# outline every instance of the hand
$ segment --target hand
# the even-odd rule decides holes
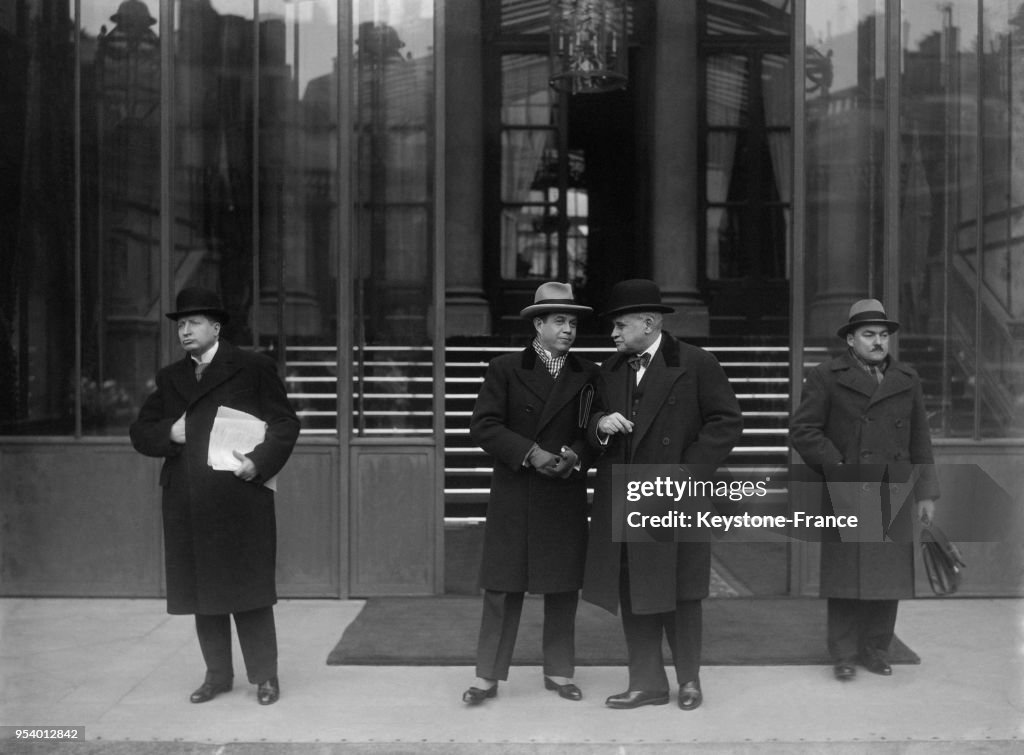
[[[931,524],[934,518],[935,506],[935,501],[932,499],[923,499],[917,502],[918,510],[918,516],[921,523],[927,526]]]
[[[249,482],[253,480],[257,475],[257,471],[255,465],[251,459],[234,449],[232,452],[235,458],[242,462],[240,468],[234,471],[234,475],[244,481]]]
[[[170,432],[170,440],[175,443],[181,444],[185,444],[186,440],[185,427],[185,414],[183,413],[174,423],[171,427]]]
[[[628,434],[632,432],[634,423],[627,419],[620,413],[615,412],[601,417],[597,424],[597,430],[605,435],[610,436],[619,433]]]
[[[579,459],[578,455],[570,447],[564,446],[560,449],[561,456],[556,458],[561,459],[553,470],[554,475],[561,478],[568,478],[575,469]]]
[[[561,460],[559,457],[546,451],[535,445],[533,449],[531,449],[528,460],[532,467],[542,475],[550,477],[554,477],[554,470]]]

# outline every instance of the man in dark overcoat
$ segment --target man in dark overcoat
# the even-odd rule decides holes
[[[880,301],[866,298],[851,305],[848,322],[836,332],[848,344],[845,352],[808,371],[802,398],[790,424],[790,439],[806,464],[826,476],[822,503],[826,513],[853,513],[875,530],[858,533],[855,542],[842,542],[838,532],[824,531],[821,552],[821,596],[827,598],[827,640],[835,677],[842,681],[855,678],[857,659],[871,673],[891,675],[887,654],[893,636],[899,599],[913,597],[913,496],[917,502],[917,517],[928,524],[939,494],[920,378],[911,367],[889,356],[889,338],[900,325],[887,317]]]
[[[187,355],[156,373],[156,391],[149,396],[129,431],[134,448],[142,454],[165,459],[160,475],[165,551],[167,609],[169,614],[194,614],[198,639],[207,669],[204,683],[190,696],[191,703],[205,702],[233,687],[230,617],[234,619],[249,681],[256,685],[259,704],[271,704],[279,698],[276,633],[273,610],[276,599],[276,525],[272,479],[288,460],[299,433],[299,424],[272,359],[239,349],[220,338],[221,326],[229,320],[216,293],[200,288],[185,288],[178,294],[175,311],[166,315],[176,323],[179,340]],[[238,466],[234,471],[213,469],[208,462],[211,430],[221,406],[244,412],[265,422],[264,439],[249,451],[232,450]]]
[[[690,464],[710,469],[722,464],[742,435],[742,417],[738,401],[721,366],[710,352],[677,340],[662,329],[662,315],[675,310],[663,304],[658,286],[650,280],[627,280],[614,285],[605,315],[613,320],[612,338],[619,353],[602,364],[601,410],[591,414],[587,436],[594,447],[606,449],[599,461],[582,598],[616,614],[620,607],[629,660],[629,689],[606,699],[610,708],[627,708],[668,703],[669,687],[661,652],[663,634],[668,637],[679,688],[678,707],[689,711],[699,706],[703,698],[699,675],[702,638],[702,600],[709,594],[710,544],[663,542],[625,543],[612,540],[621,523],[613,521],[612,465],[637,464]]]
[[[473,706],[496,695],[498,681],[507,679],[525,592],[544,594],[543,658],[545,687],[572,701],[581,699],[581,692],[573,682],[575,663],[574,626],[587,540],[587,503],[586,472],[593,457],[584,437],[586,420],[595,392],[597,365],[568,352],[576,337],[577,318],[593,310],[576,303],[569,285],[550,281],[537,288],[533,305],[523,308],[521,316],[531,319],[537,335],[522,352],[499,356],[490,362],[469,426],[472,438],[492,457],[494,465],[485,529],[480,583],[485,592],[476,663],[477,680],[463,695],[464,702]]]

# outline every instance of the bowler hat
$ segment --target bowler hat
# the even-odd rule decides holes
[[[533,304],[524,308],[520,313],[521,317],[530,318],[551,312],[563,312],[583,314],[588,314],[593,311],[591,307],[576,304],[573,294],[571,285],[567,283],[547,282],[540,285],[536,291]]]
[[[215,319],[223,324],[229,320],[229,316],[222,304],[219,295],[212,291],[199,287],[186,287],[177,294],[175,311],[166,314],[167,319],[176,320],[189,314],[202,314],[213,315]]]
[[[646,279],[630,279],[615,284],[610,293],[607,309],[601,315],[608,316],[631,312],[651,312],[670,313],[675,311],[673,307],[666,305],[662,303],[660,289],[654,281]]]
[[[870,324],[882,324],[887,326],[888,330],[894,332],[900,328],[899,323],[888,318],[880,301],[876,299],[863,299],[854,303],[849,310],[848,322],[838,329],[837,334],[840,338],[845,338],[847,334],[859,327]]]

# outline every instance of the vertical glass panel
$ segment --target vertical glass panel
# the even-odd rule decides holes
[[[360,0],[354,4],[355,151],[353,156],[356,179],[354,286],[354,435],[382,437],[431,434],[433,419],[432,336],[434,251],[433,247],[434,105],[433,2],[379,2]]]
[[[984,179],[979,188],[981,211],[981,248],[978,293],[977,379],[974,384],[977,434],[983,437],[1024,437],[1024,301],[1020,300],[1024,276],[1024,108],[1024,5],[1018,0],[985,0],[983,28],[979,33],[982,148],[980,171]]]
[[[254,57],[256,44],[251,2],[180,0],[175,4],[172,182],[172,211],[171,280],[165,283],[174,294],[185,286],[201,286],[220,292],[231,319],[222,332],[225,338],[239,346],[251,346],[254,342],[254,205]]]
[[[975,339],[977,292],[977,202],[979,182],[977,111],[978,94],[977,41],[977,8],[975,0],[939,5],[921,0],[903,0],[903,20],[901,115],[899,280],[900,284],[900,358],[913,363],[922,377],[933,433],[949,437],[974,434]]]
[[[82,110],[81,234],[83,307],[82,426],[85,434],[125,434],[142,400],[153,390],[150,381],[160,361],[161,329],[167,326],[160,307],[160,26],[153,13],[159,6],[142,2],[113,3],[90,0],[83,3],[81,32]]]
[[[805,239],[807,341],[832,349],[843,347],[834,336],[836,324],[845,322],[851,302],[866,296],[881,296],[882,256],[884,108],[884,3],[880,0],[818,0],[806,3],[806,148],[805,161],[807,196]]]
[[[260,0],[260,41],[258,129],[259,160],[258,289],[259,311],[255,318],[261,347],[284,357],[287,389],[307,435],[337,433],[337,359],[338,206],[337,143],[338,137],[337,4],[331,0]],[[404,170],[403,155],[393,157],[393,164]]]
[[[0,434],[72,434],[75,429],[75,361],[74,110],[74,39],[72,20],[66,15],[67,5],[34,2],[18,4],[18,12],[0,13],[0,163]],[[102,384],[87,386],[88,399],[103,407]],[[96,27],[84,44],[95,45]]]

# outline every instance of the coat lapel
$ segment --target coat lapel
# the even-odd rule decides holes
[[[217,352],[209,366],[205,370],[201,381],[196,381],[191,358],[188,358],[189,366],[192,373],[190,377],[194,386],[193,391],[189,396],[189,405],[193,404],[214,389],[229,379],[240,369],[235,358],[236,350],[231,344],[221,341]]]
[[[554,380],[543,363],[534,351],[531,343],[524,351],[520,365],[515,370],[515,374],[518,380],[541,401],[546,402],[554,384]]]
[[[884,379],[872,396],[869,404],[874,404],[898,394],[911,389],[914,384],[910,375],[905,370],[902,364],[892,359],[886,371]]]
[[[840,373],[837,378],[837,384],[871,398],[879,390],[879,385],[874,378],[858,365],[847,351],[834,360],[833,369]]]
[[[557,378],[554,382],[553,388],[546,401],[539,420],[538,431],[544,427],[567,403],[574,399],[586,381],[585,376],[576,358],[570,354]]]
[[[636,449],[648,431],[676,381],[686,372],[685,366],[680,364],[670,365],[666,357],[666,350],[668,335],[664,333],[662,343],[647,369],[642,380],[643,393],[631,438],[631,448]]]

